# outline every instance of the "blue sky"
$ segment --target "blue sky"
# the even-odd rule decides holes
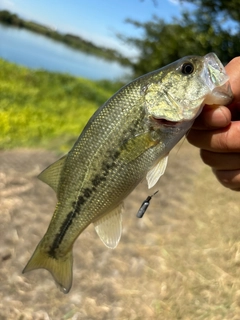
[[[55,28],[60,31],[65,33],[69,32],[80,36],[99,45],[116,48],[126,54],[131,55],[131,50],[118,39],[115,34],[119,33],[131,36],[139,35],[140,30],[137,29],[130,24],[123,22],[127,18],[131,18],[138,21],[149,21],[154,14],[168,21],[174,16],[179,16],[181,11],[181,6],[177,0],[158,0],[157,7],[152,0],[59,0],[0,0],[0,10],[6,9],[17,14],[23,18],[39,22]]]

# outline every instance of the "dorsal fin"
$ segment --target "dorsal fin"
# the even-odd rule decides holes
[[[151,170],[147,173],[146,178],[148,183],[148,187],[149,189],[153,187],[164,173],[167,165],[168,159],[168,155],[164,156],[166,157],[160,159]]]
[[[57,193],[57,190],[60,178],[61,172],[65,162],[67,155],[64,156],[49,166],[38,175],[38,179],[39,179],[47,184]]]
[[[104,244],[109,248],[114,249],[118,244],[121,237],[122,229],[122,218],[123,204],[122,202],[119,206],[112,211],[106,215],[105,215],[99,219],[95,222],[94,223],[95,229],[98,235]]]

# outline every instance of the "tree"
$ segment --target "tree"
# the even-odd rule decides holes
[[[204,55],[210,52],[215,52],[224,64],[240,53],[240,43],[239,38],[240,32],[233,32],[230,28],[223,24],[218,15],[202,7],[193,12],[183,12],[181,19],[173,19],[172,23],[168,24],[163,20],[155,16],[151,21],[143,23],[128,19],[127,22],[133,24],[134,26],[143,30],[143,36],[140,38],[121,37],[128,43],[136,47],[139,52],[139,56],[136,62],[134,62],[132,68],[135,76],[138,76],[161,67],[186,55]],[[203,2],[208,0],[195,0],[195,2]],[[212,2],[218,2],[216,0]]]
[[[12,25],[19,27],[22,27],[23,25],[22,20],[18,18],[19,17],[15,14],[12,14],[9,12],[5,10],[1,11],[0,12],[0,21],[5,24]]]
[[[240,4],[238,0],[181,0],[182,4],[184,2],[188,2],[194,4],[198,7],[198,10],[202,9],[201,10],[206,12],[211,13],[212,16],[218,16],[221,14],[229,19],[229,18],[235,21],[239,24],[240,24],[240,7],[239,9]]]

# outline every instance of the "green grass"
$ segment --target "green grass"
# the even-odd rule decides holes
[[[64,74],[52,73],[44,71],[34,71],[5,61],[0,59],[0,149],[7,149],[17,147],[42,147],[58,149],[65,151],[71,146],[84,127],[90,117],[98,107],[99,107],[122,85],[119,83],[112,83],[108,81],[93,81]]]

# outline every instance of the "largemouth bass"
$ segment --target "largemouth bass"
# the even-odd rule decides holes
[[[56,282],[64,293],[69,292],[72,284],[72,247],[77,238],[89,224],[93,223],[100,238],[107,247],[115,248],[121,236],[122,222],[123,201],[145,176],[149,187],[153,187],[165,170],[169,152],[186,133],[190,128],[195,118],[201,111],[204,104],[227,104],[232,99],[232,95],[227,76],[223,66],[215,54],[211,53],[203,57],[195,56],[189,56],[181,59],[169,65],[140,77],[126,85],[110,98],[103,106],[99,108],[89,121],[69,153],[43,171],[38,177],[53,188],[57,195],[57,205],[48,229],[25,268],[23,272],[41,268],[49,270]]]

